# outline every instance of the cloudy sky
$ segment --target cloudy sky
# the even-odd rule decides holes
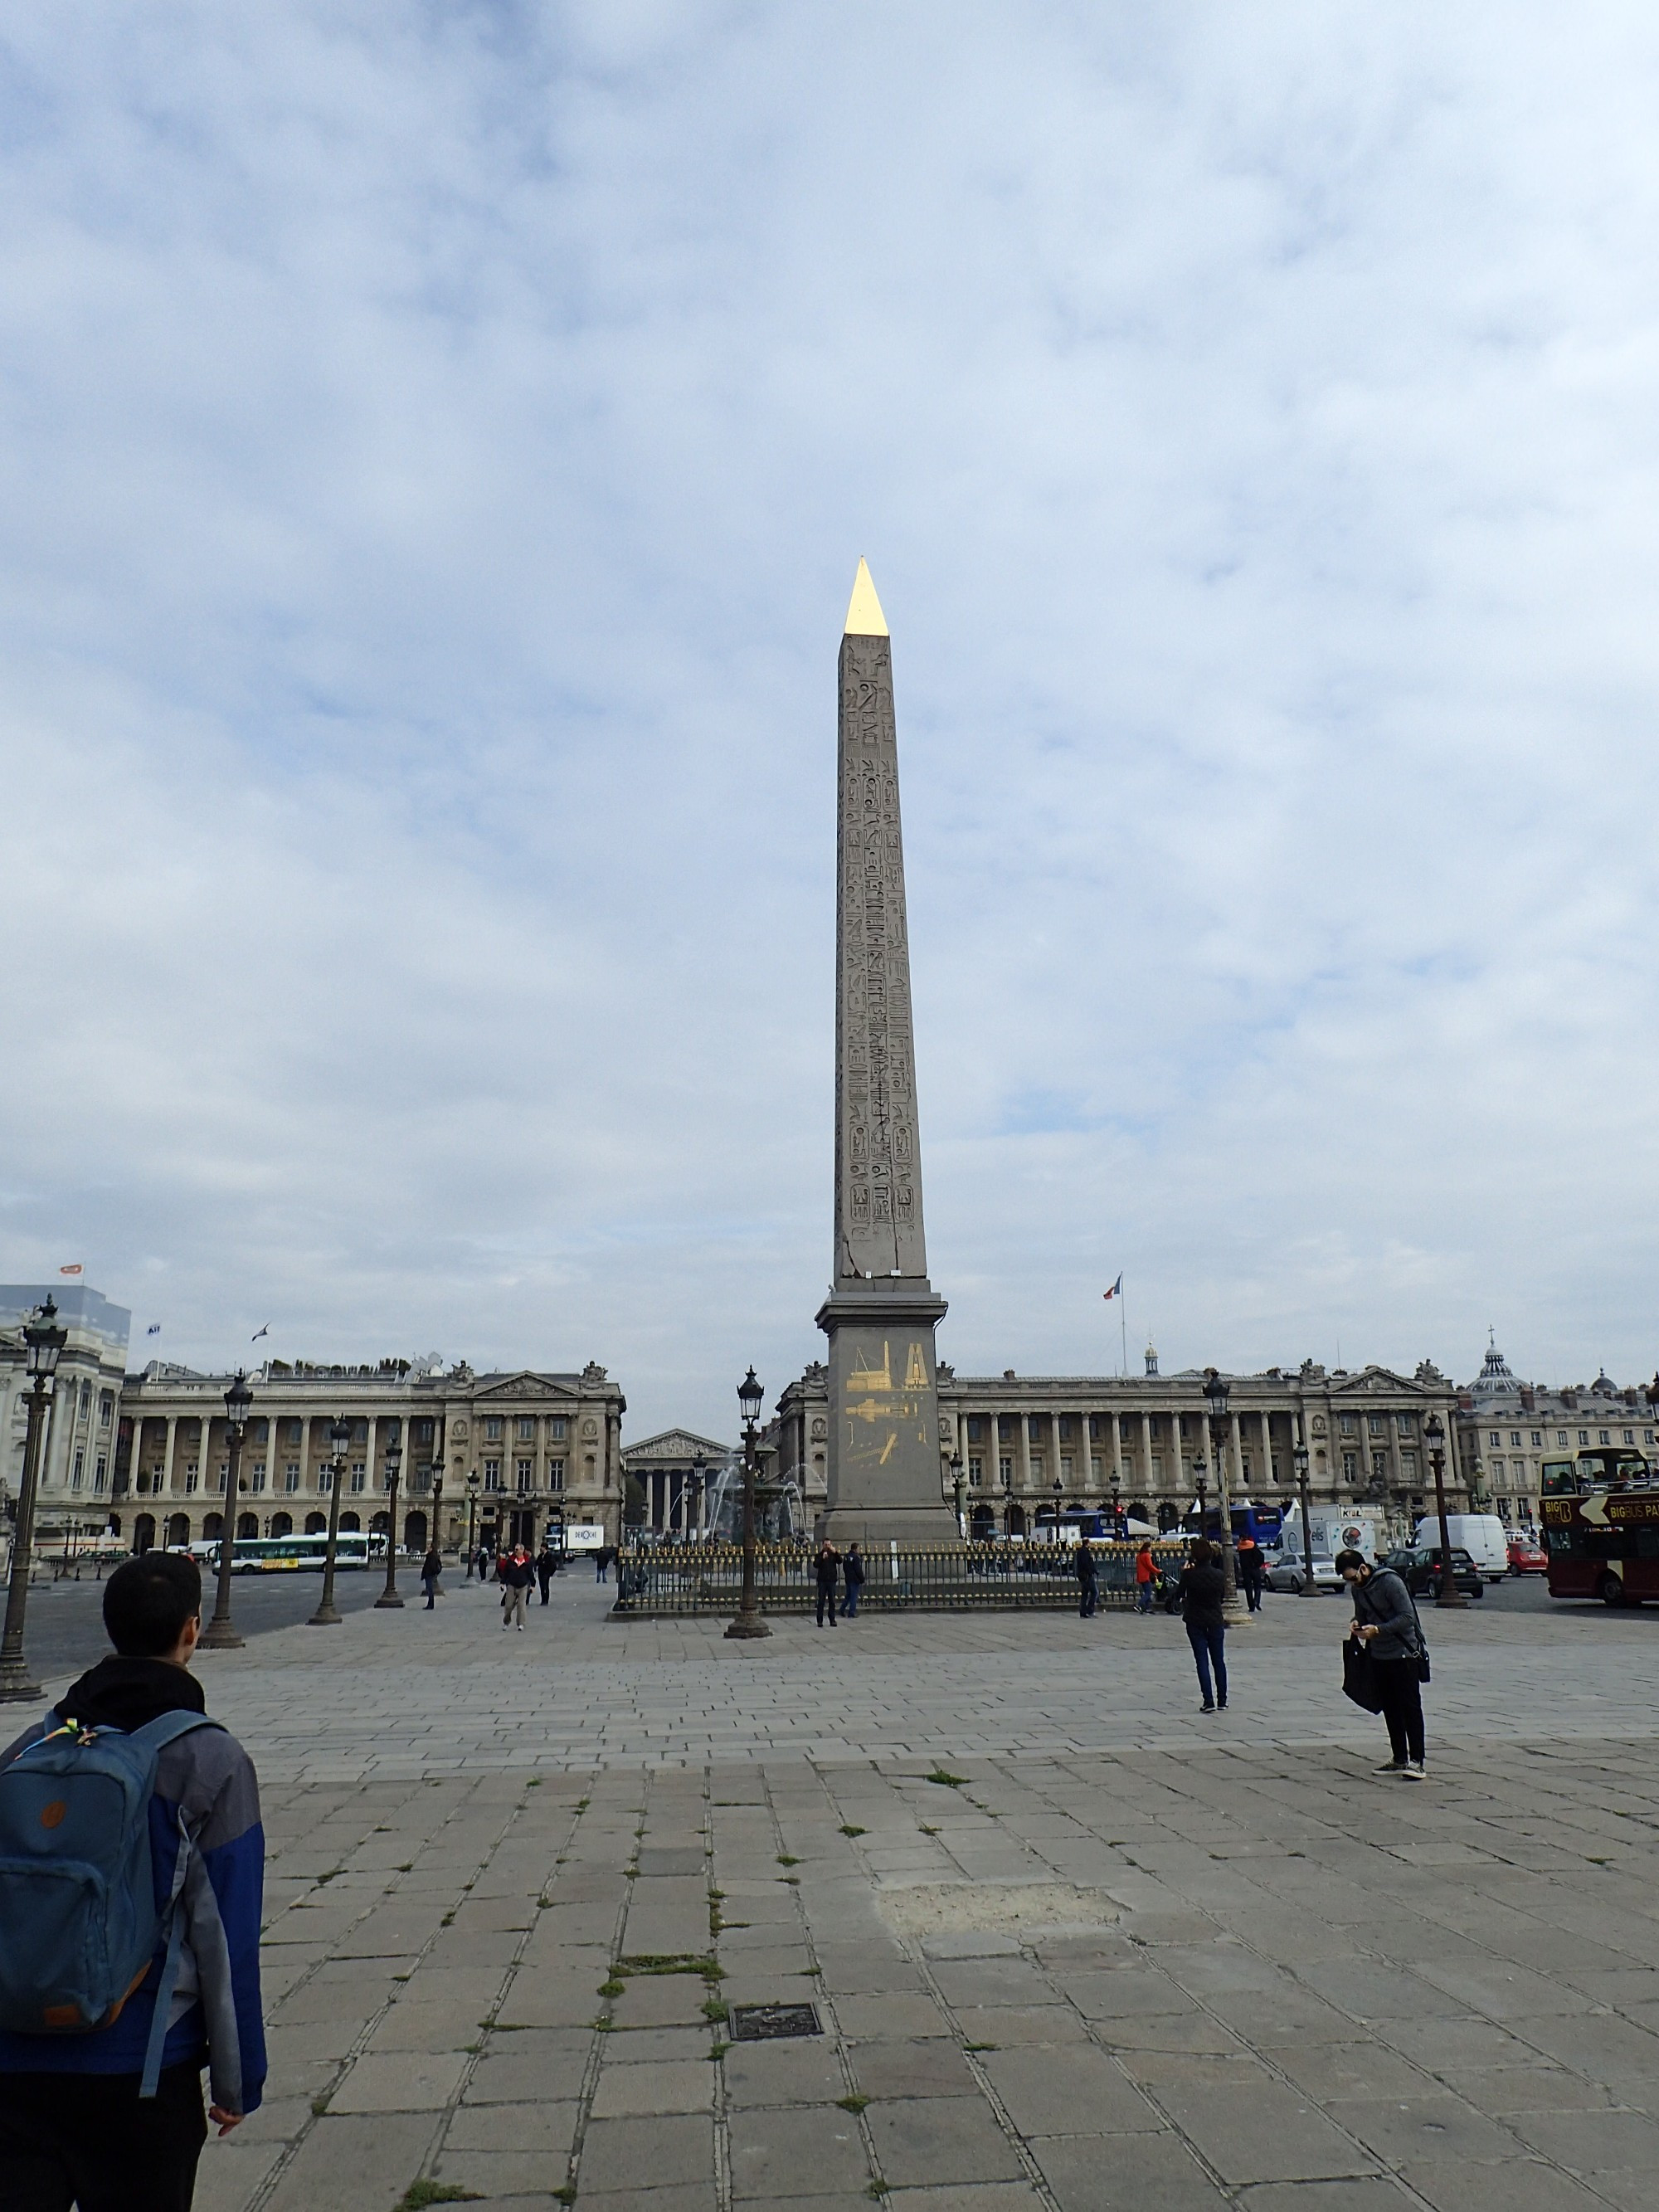
[[[810,1357],[830,1256],[835,654],[856,558],[867,554],[895,637],[932,1274],[951,1305],[940,1349],[964,1371],[1115,1369],[1121,1340],[1103,1288],[1124,1272],[1132,1365],[1152,1333],[1164,1362],[1478,1364],[1490,1322],[1517,1370],[1558,1381],[1654,1368],[1656,521],[1659,512],[1659,28],[1649,8],[1123,4],[508,4],[6,1],[0,8],[0,1280],[40,1280],[74,1260],[176,1359],[224,1364],[264,1322],[287,1356],[467,1355],[476,1364],[610,1365],[637,1435],[676,1419],[726,1435],[747,1362],[775,1391]]]

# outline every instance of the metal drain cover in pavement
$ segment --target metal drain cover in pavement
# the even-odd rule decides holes
[[[821,2035],[823,2030],[813,2005],[775,2003],[732,2007],[732,2036],[738,2040],[757,2040]]]

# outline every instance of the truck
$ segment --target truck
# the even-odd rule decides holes
[[[1313,1506],[1308,1517],[1314,1561],[1332,1561],[1339,1552],[1351,1549],[1360,1553],[1372,1564],[1380,1557],[1382,1549],[1376,1517],[1370,1512],[1346,1508]],[[1305,1556],[1300,1504],[1297,1501],[1285,1512],[1279,1536],[1279,1557],[1299,1561]]]
[[[1497,1515],[1449,1513],[1446,1517],[1449,1545],[1467,1550],[1476,1569],[1491,1585],[1506,1579],[1509,1572],[1508,1532]],[[1438,1515],[1426,1515],[1417,1521],[1414,1541],[1418,1547],[1437,1547],[1441,1542]]]

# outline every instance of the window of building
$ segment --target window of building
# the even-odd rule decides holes
[[[501,1461],[498,1458],[486,1458],[483,1463],[483,1487],[488,1491],[499,1491],[501,1487]]]
[[[1569,1443],[1569,1438],[1568,1432],[1565,1430],[1558,1430],[1558,1445],[1565,1447]]]
[[[297,1464],[290,1464],[285,1468],[284,1480],[284,1486],[286,1492],[291,1494],[298,1492],[300,1486],[300,1471]]]
[[[1057,1441],[1071,1440],[1073,1421],[1069,1416],[1057,1415],[1054,1418]]]
[[[92,1386],[88,1379],[82,1379],[79,1387],[79,1401],[78,1405],[79,1417],[83,1419],[87,1418],[90,1410]]]
[[[1030,1478],[1033,1483],[1039,1484],[1043,1481],[1045,1472],[1045,1464],[1043,1455],[1040,1454],[1033,1454],[1030,1461]]]
[[[532,1441],[535,1434],[535,1422],[533,1417],[522,1416],[518,1419],[516,1431],[520,1441]]]
[[[1530,1436],[1531,1447],[1535,1449],[1541,1447],[1541,1431],[1531,1431]]]
[[[1350,1481],[1357,1480],[1358,1473],[1358,1458],[1357,1451],[1346,1450],[1342,1453],[1342,1468],[1344,1479]]]
[[[1655,1431],[1651,1429],[1648,1429],[1644,1431],[1644,1441],[1650,1445],[1655,1443]]]
[[[1161,1425],[1160,1417],[1155,1415],[1149,1418],[1147,1434],[1152,1441],[1161,1441]]]
[[[1124,1441],[1131,1441],[1135,1434],[1133,1425],[1129,1416],[1120,1416],[1118,1425],[1120,1438]]]
[[[1059,1464],[1060,1479],[1066,1484],[1069,1486],[1073,1480],[1073,1458],[1068,1455],[1061,1455]]]
[[[1510,1498],[1506,1496],[1499,1496],[1496,1501],[1498,1514],[1502,1521],[1508,1524],[1510,1518]]]
[[[555,1416],[550,1420],[549,1430],[550,1437],[555,1440],[562,1441],[567,1436],[567,1419],[562,1416]]]
[[[1382,1436],[1386,1431],[1385,1416],[1373,1413],[1368,1417],[1369,1433],[1373,1437]]]
[[[1598,1431],[1598,1440],[1601,1444],[1606,1445],[1611,1442],[1610,1432],[1604,1429]]]
[[[968,1459],[968,1480],[970,1487],[979,1487],[982,1486],[983,1462],[981,1456],[973,1454]]]
[[[255,1465],[249,1477],[249,1486],[252,1492],[263,1492],[266,1486],[266,1474],[264,1464],[260,1462]]]
[[[1410,1411],[1398,1413],[1396,1417],[1399,1431],[1403,1436],[1413,1433],[1414,1416]]]
[[[354,1444],[366,1445],[368,1439],[368,1424],[366,1420],[360,1419],[352,1421],[351,1440]]]
[[[1401,1455],[1402,1474],[1408,1481],[1416,1479],[1417,1468],[1417,1455],[1415,1449],[1408,1448],[1402,1449]]]
[[[1424,1507],[1425,1502],[1424,1495],[1420,1493],[1413,1493],[1411,1499],[1411,1504],[1413,1511],[1420,1514]]]
[[[533,1463],[531,1459],[520,1457],[515,1461],[515,1478],[517,1492],[521,1495],[529,1493],[532,1488],[532,1472]]]
[[[77,1449],[74,1454],[70,1487],[78,1492],[83,1486],[86,1453],[83,1449]]]
[[[1340,1433],[1345,1436],[1353,1435],[1356,1431],[1356,1421],[1354,1414],[1345,1413],[1339,1416]]]
[[[1623,1431],[1623,1442],[1627,1445],[1633,1445],[1635,1442],[1634,1430],[1627,1429]]]
[[[417,1443],[430,1445],[434,1440],[434,1422],[429,1419],[422,1419],[414,1423],[415,1439]]]
[[[966,1421],[967,1439],[971,1443],[983,1442],[985,1424],[982,1416],[969,1415]]]
[[[1012,1456],[1003,1455],[999,1458],[999,1468],[1000,1485],[1006,1490],[1011,1490],[1013,1483],[1013,1461]]]
[[[333,1486],[333,1469],[331,1464],[325,1463],[318,1469],[317,1484],[319,1493],[325,1496],[331,1492]]]
[[[1501,1433],[1496,1431],[1489,1432],[1489,1444],[1492,1447],[1498,1447],[1501,1445]]]
[[[287,1425],[287,1441],[291,1445],[299,1445],[304,1442],[304,1422],[299,1419],[291,1419]]]
[[[107,1459],[106,1455],[99,1455],[95,1462],[93,1487],[95,1492],[101,1492],[106,1488],[107,1478]]]
[[[367,1472],[365,1463],[354,1462],[349,1468],[349,1490],[355,1493],[361,1493],[366,1489]]]
[[[566,1462],[562,1457],[551,1459],[549,1462],[549,1488],[555,1492],[562,1492],[565,1482]]]
[[[196,1466],[193,1463],[186,1472],[185,1488],[186,1494],[194,1494],[198,1489],[200,1478]]]
[[[1386,1480],[1389,1464],[1388,1454],[1384,1451],[1374,1450],[1371,1454],[1371,1470],[1373,1480],[1380,1482]]]
[[[271,1432],[271,1425],[268,1419],[259,1419],[250,1423],[249,1432],[250,1441],[258,1445],[268,1446],[272,1440]]]
[[[1091,1455],[1090,1462],[1091,1479],[1097,1486],[1103,1479],[1103,1459],[1097,1455]]]
[[[113,1416],[113,1400],[112,1394],[106,1392],[101,1395],[100,1404],[99,1425],[102,1428],[109,1428]]]
[[[487,1439],[495,1441],[501,1438],[502,1432],[502,1421],[501,1417],[493,1416],[486,1418],[484,1427]]]
[[[1511,1448],[1519,1447],[1522,1442],[1521,1432],[1517,1431],[1511,1431],[1510,1437],[1510,1443]]]
[[[1587,1446],[1589,1442],[1589,1431],[1581,1429],[1577,1432],[1577,1441],[1580,1446]]]

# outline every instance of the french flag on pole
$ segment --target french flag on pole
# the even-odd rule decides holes
[[[1114,1285],[1103,1293],[1104,1300],[1109,1301],[1121,1294],[1123,1277],[1121,1272]]]

